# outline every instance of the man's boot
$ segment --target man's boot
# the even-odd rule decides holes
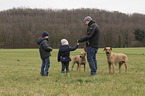
[[[46,70],[44,73],[44,76],[48,76],[48,72]]]

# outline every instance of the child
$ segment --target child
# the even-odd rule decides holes
[[[61,62],[62,64],[61,76],[64,77],[65,72],[64,71],[66,68],[66,73],[68,77],[70,77],[69,72],[69,61],[71,61],[71,58],[69,57],[70,55],[70,51],[73,51],[77,49],[79,45],[79,43],[76,43],[78,44],[73,47],[69,47],[69,44],[67,40],[66,39],[62,39],[61,42],[62,45],[60,46],[58,54],[58,62]]]
[[[48,76],[48,72],[50,65],[50,61],[49,57],[50,55],[50,51],[52,51],[52,49],[53,48],[49,47],[48,42],[49,37],[47,32],[43,32],[42,34],[42,38],[41,36],[37,41],[37,44],[40,45],[39,50],[40,55],[42,60],[42,63],[40,75],[43,76]],[[45,72],[44,70],[45,67]]]

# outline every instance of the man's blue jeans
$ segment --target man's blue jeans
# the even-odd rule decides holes
[[[87,46],[87,60],[88,60],[91,71],[91,75],[95,75],[96,73],[97,68],[97,64],[96,53],[97,55],[98,48],[94,48],[89,46],[88,48]]]
[[[69,62],[62,62],[62,68],[61,73],[65,73],[64,71],[65,71],[66,68],[66,73],[67,73],[69,73]]]
[[[44,73],[44,69],[45,67],[45,72],[48,72],[48,70],[50,66],[50,60],[48,56],[46,59],[42,60],[41,73]]]

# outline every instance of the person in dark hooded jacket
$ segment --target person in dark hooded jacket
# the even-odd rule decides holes
[[[50,61],[49,57],[51,54],[49,53],[53,50],[51,49],[53,48],[49,47],[48,40],[49,37],[47,32],[43,32],[42,35],[42,37],[38,38],[37,43],[39,46],[40,44],[39,48],[40,56],[42,60],[42,63],[40,75],[43,76],[48,76],[48,72],[50,65]],[[44,70],[45,67],[45,72]]]
[[[69,61],[71,61],[70,55],[70,51],[73,51],[77,49],[79,45],[79,43],[76,43],[78,44],[73,47],[70,47],[68,41],[66,39],[62,39],[61,42],[62,45],[60,46],[58,54],[58,62],[61,62],[62,64],[61,76],[64,77],[65,72],[64,71],[66,68],[66,73],[68,77],[70,77],[69,72]]]

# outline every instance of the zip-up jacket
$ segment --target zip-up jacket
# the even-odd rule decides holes
[[[88,25],[87,33],[86,36],[78,40],[78,42],[82,42],[86,41],[86,47],[90,46],[94,48],[98,48],[99,46],[99,45],[100,31],[97,24],[93,21],[90,21]]]
[[[51,55],[50,52],[51,50],[52,52],[52,48],[50,46],[49,48],[48,40],[45,38],[38,38],[37,43],[39,46],[40,44],[39,50],[41,59],[43,60],[47,58],[47,57]]]
[[[67,62],[71,61],[70,55],[70,51],[73,51],[77,49],[78,47],[78,45],[73,46],[75,47],[70,47],[67,45],[62,45],[64,46],[60,46],[58,54],[58,62],[61,62],[59,61],[63,62]]]

